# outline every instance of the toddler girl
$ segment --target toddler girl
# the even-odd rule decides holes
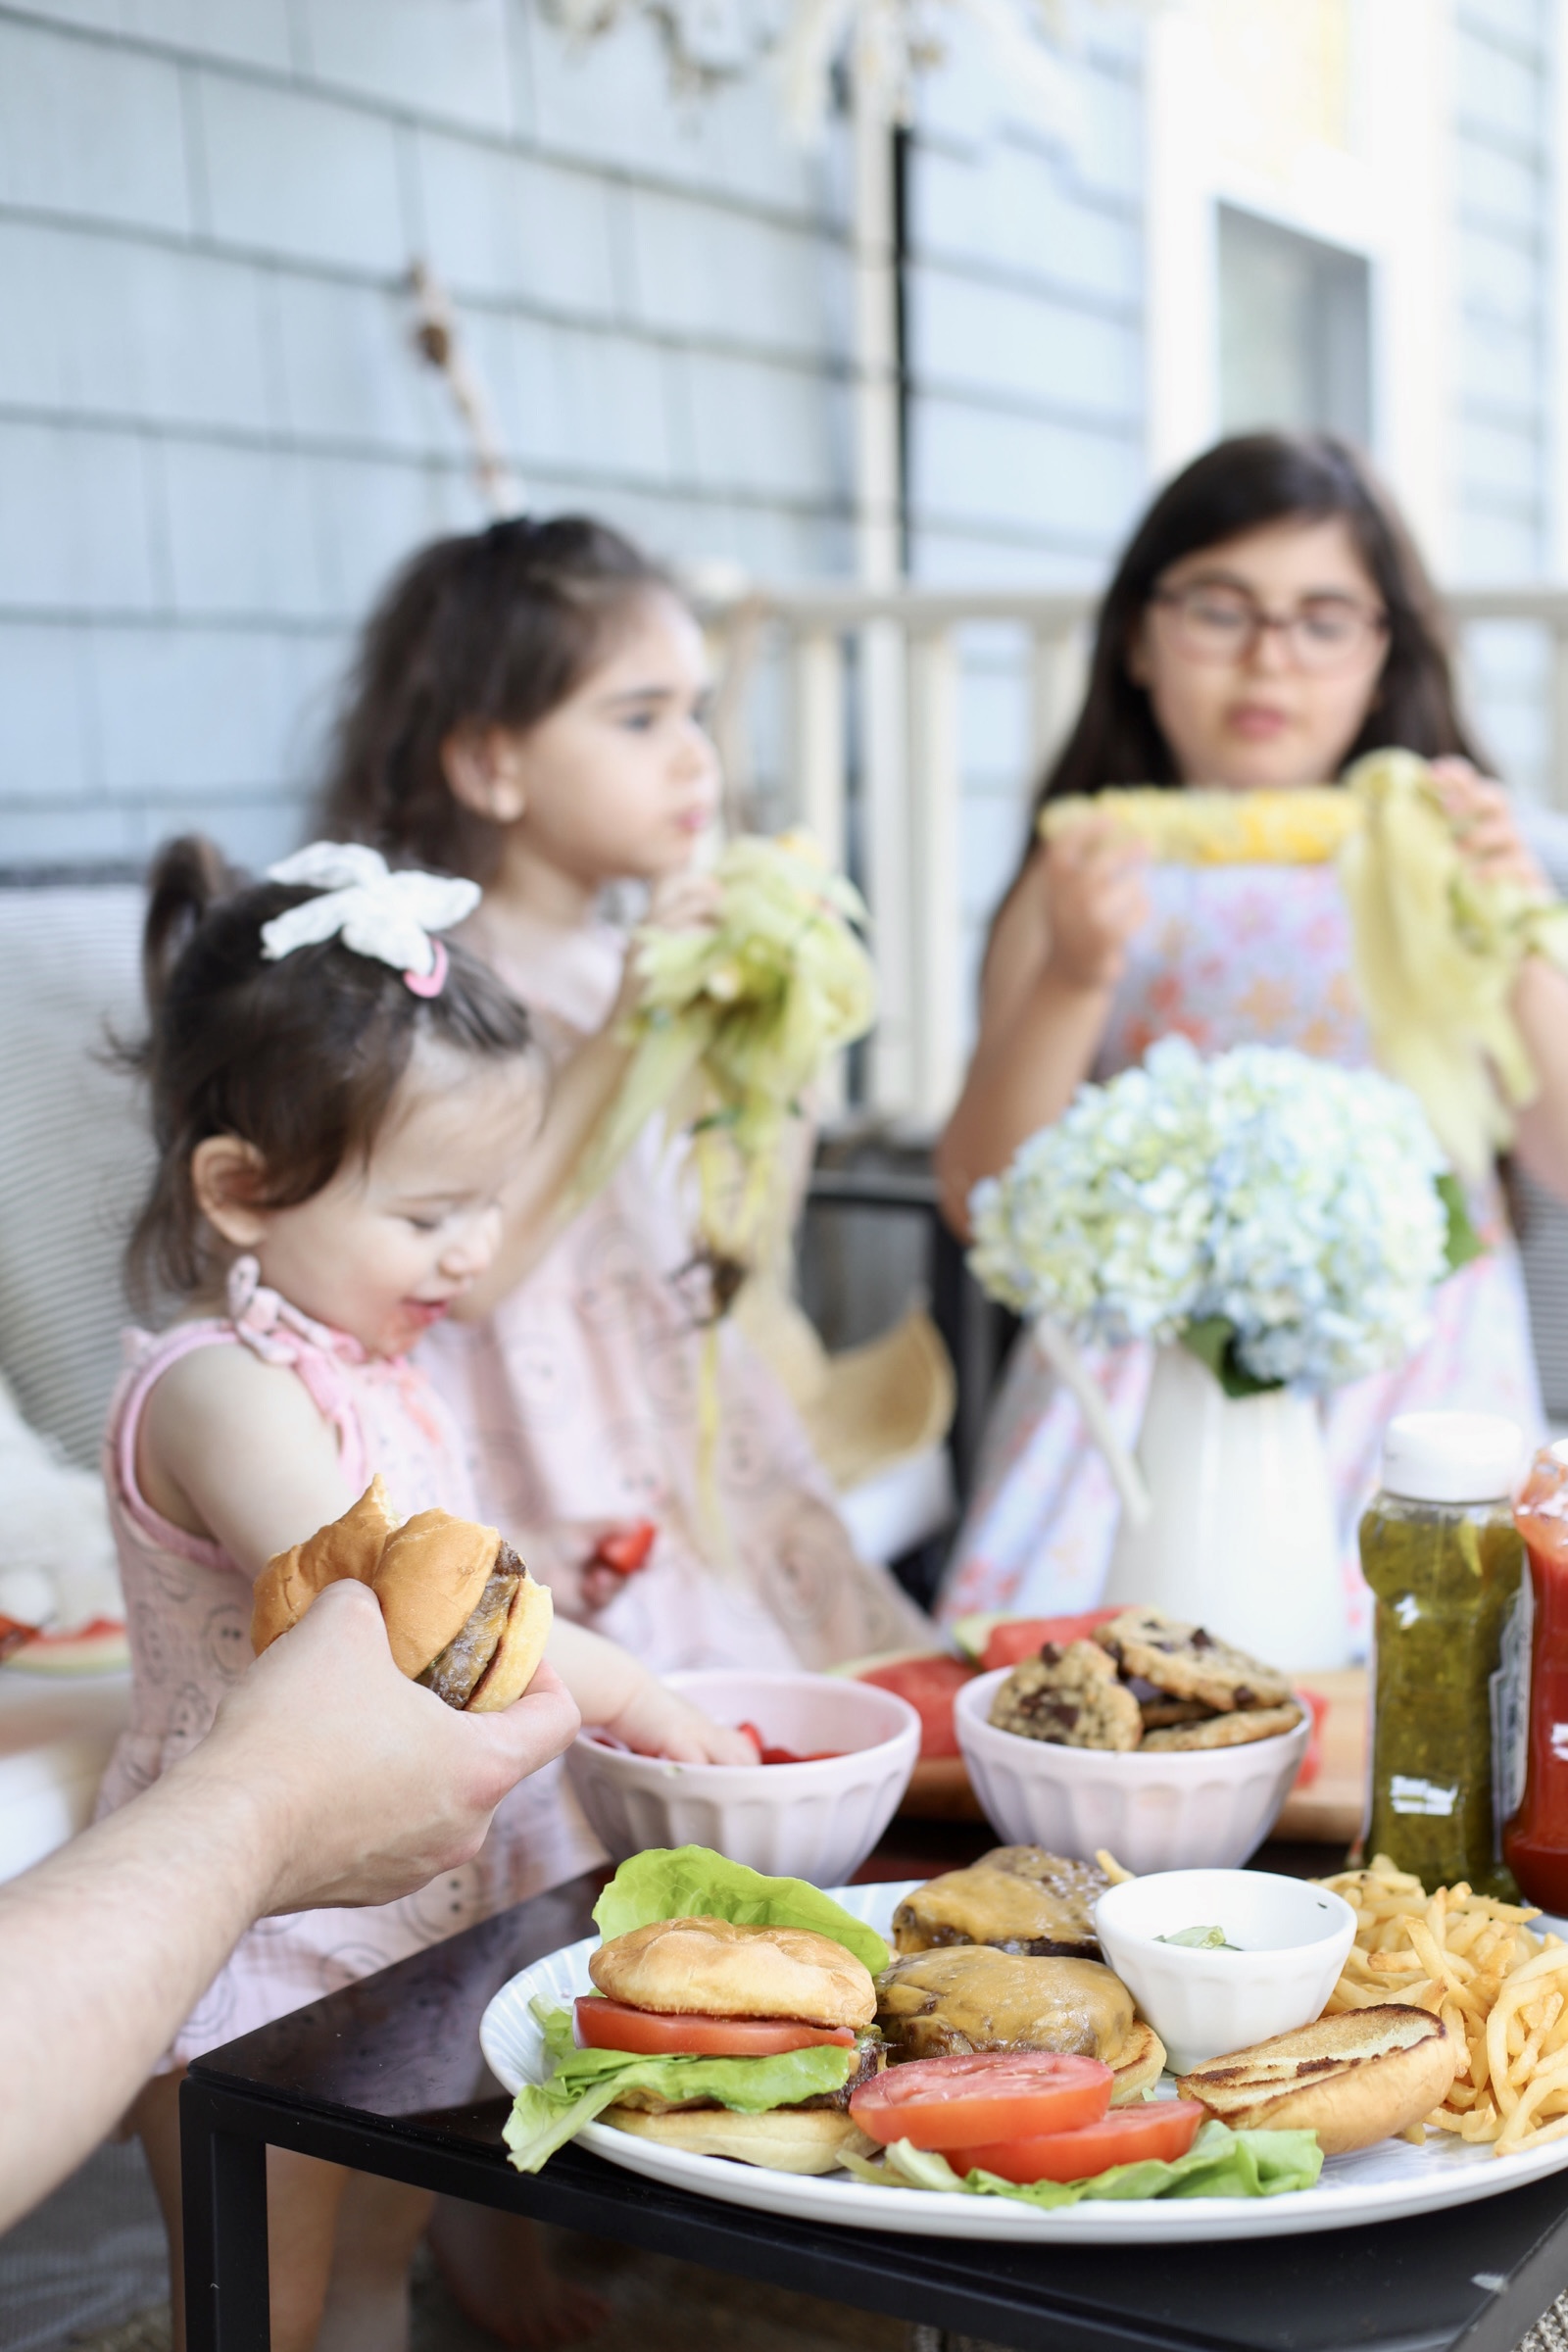
[[[1102,603],[1086,705],[1039,798],[1136,784],[1282,789],[1331,780],[1363,752],[1396,745],[1432,759],[1466,855],[1479,872],[1541,884],[1500,789],[1480,779],[1455,704],[1430,585],[1399,523],[1347,448],[1325,438],[1259,435],[1220,444],[1165,487],[1133,537]],[[1110,819],[1093,819],[1050,847],[1033,842],[995,921],[983,972],[980,1041],[937,1159],[950,1220],[963,1234],[972,1186],[1006,1166],[1021,1141],[1060,1115],[1080,1083],[1135,1064],[1158,1036],[1181,1031],[1209,1053],[1253,1040],[1363,1065],[1371,1053],[1351,975],[1348,918],[1334,866],[1148,867]],[[944,1613],[987,1609],[1050,1613],[1092,1605],[1103,1583],[1118,1508],[1104,1465],[1032,1342],[1019,1345],[994,1412],[976,1489],[945,1589]],[[1365,1622],[1353,1531],[1376,1477],[1381,1428],[1396,1411],[1470,1407],[1512,1415],[1534,1440],[1544,1423],[1517,1261],[1496,1186],[1473,1205],[1490,1251],[1440,1289],[1433,1339],[1402,1367],[1332,1393],[1324,1409],[1351,1605]],[[1520,979],[1513,1008],[1542,1079],[1541,1097],[1519,1122],[1518,1152],[1545,1182],[1568,1189],[1568,980],[1534,957]],[[1137,1437],[1152,1356],[1141,1347],[1102,1352],[1092,1360],[1124,1438]]]
[[[316,845],[253,888],[231,889],[207,845],[187,839],[163,852],[154,868],[144,947],[152,1030],[138,1058],[150,1083],[158,1167],[130,1248],[131,1274],[183,1301],[176,1319],[156,1336],[134,1332],[106,1435],[105,1472],[125,1592],[133,1666],[131,1720],[105,1777],[101,1809],[125,1801],[202,1739],[224,1689],[248,1664],[251,1584],[269,1557],[342,1514],[378,1469],[403,1513],[435,1505],[477,1517],[461,1435],[407,1350],[441,1318],[478,1302],[505,1225],[507,1171],[526,1155],[542,1097],[526,1015],[483,965],[438,937],[478,896],[470,885],[385,868],[364,848]],[[379,1907],[266,1920],[248,1935],[181,2033],[135,2113],[171,2226],[178,2321],[176,2071],[183,2061],[579,1872],[598,1858],[554,1764],[507,1798],[478,1856],[416,1895]],[[272,2150],[269,2159],[275,2343],[280,2347],[399,2341],[408,2258],[429,2213],[426,2195]],[[665,1692],[631,1657],[572,1625],[560,1626],[549,1649],[585,1717],[639,1749],[694,1760],[751,1760],[751,1746]]]
[[[549,1135],[534,1167],[564,1174],[626,1065],[613,1035],[617,1000],[630,1001],[626,936],[600,911],[609,884],[652,885],[656,919],[702,888],[688,878],[694,853],[717,816],[718,775],[703,717],[708,677],[700,629],[665,576],[619,535],[588,519],[514,520],[427,547],[394,583],[367,633],[326,805],[330,829],[480,880],[485,896],[465,939],[529,1005],[559,1080]],[[554,1249],[483,1324],[436,1334],[429,1356],[438,1381],[482,1449],[481,1494],[555,1587],[558,1605],[589,1617],[659,1669],[697,1664],[823,1665],[930,1635],[888,1574],[858,1560],[829,1485],[782,1390],[733,1322],[720,1329],[715,1475],[722,1539],[700,1490],[700,1361],[710,1301],[693,1251],[679,1161],[656,1119],[609,1186],[573,1217]],[[633,1576],[591,1564],[599,1536],[638,1521],[658,1529],[651,1555]]]

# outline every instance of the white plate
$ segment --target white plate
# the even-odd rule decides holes
[[[673,2149],[595,2122],[577,2135],[580,2145],[634,2173],[727,2202],[793,2218],[911,2234],[1071,2243],[1187,2241],[1295,2234],[1362,2225],[1484,2199],[1568,2167],[1568,2137],[1499,2159],[1488,2149],[1433,2132],[1422,2149],[1397,2139],[1328,2161],[1313,2189],[1264,2199],[1225,2198],[1085,2203],[1049,2213],[1006,2200],[871,2186],[843,2175],[794,2176]],[[542,2036],[529,2005],[537,1995],[549,2006],[565,2006],[591,1986],[586,1964],[599,1939],[591,1936],[547,1956],[512,1980],[491,2000],[481,2022],[480,2040],[490,2069],[509,2091],[542,2079]],[[830,1889],[850,1913],[887,1934],[895,1904],[919,1882]]]

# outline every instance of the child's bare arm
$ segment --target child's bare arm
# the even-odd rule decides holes
[[[546,1652],[576,1703],[587,1727],[606,1730],[638,1752],[666,1756],[681,1762],[755,1764],[758,1755],[746,1736],[716,1723],[668,1690],[624,1649],[603,1638],[557,1617]]]
[[[342,1515],[357,1498],[342,1471],[335,1435],[291,1367],[266,1364],[243,1346],[206,1347],[176,1360],[156,1384],[142,1417],[138,1444],[137,1480],[152,1506],[188,1532],[217,1541],[243,1570],[254,1577],[271,1556]]]
[[[639,986],[632,955],[628,954],[621,985],[606,1023],[555,1071],[540,1123],[508,1186],[502,1241],[486,1273],[466,1291],[453,1312],[459,1320],[476,1320],[488,1314],[535,1266],[562,1231],[562,1210],[582,1155],[625,1077],[633,1051],[620,1036],[624,1018],[637,1003]],[[681,874],[659,886],[648,918],[669,929],[691,928],[714,920],[718,890],[709,875]]]

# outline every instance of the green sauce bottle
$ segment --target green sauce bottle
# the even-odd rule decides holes
[[[1500,1826],[1516,1801],[1511,1780],[1524,1723],[1524,1678],[1528,1670],[1528,1592],[1521,1595],[1525,1552],[1512,1514],[1511,1495],[1525,1457],[1521,1431],[1496,1415],[1420,1412],[1395,1418],[1384,1435],[1383,1485],[1360,1523],[1362,1572],[1376,1598],[1372,1739],[1366,1855],[1385,1853],[1401,1869],[1418,1875],[1427,1890],[1464,1881],[1477,1890],[1514,1899],[1518,1891],[1501,1858]]]

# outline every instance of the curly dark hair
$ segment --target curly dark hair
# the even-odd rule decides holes
[[[393,579],[366,627],[338,728],[318,829],[328,838],[366,840],[394,857],[488,882],[499,858],[500,827],[459,803],[446,782],[442,747],[460,727],[493,724],[520,731],[535,725],[570,694],[604,655],[634,606],[656,590],[673,591],[669,575],[628,539],[591,516],[503,520],[478,533],[450,536],[420,549]]]

